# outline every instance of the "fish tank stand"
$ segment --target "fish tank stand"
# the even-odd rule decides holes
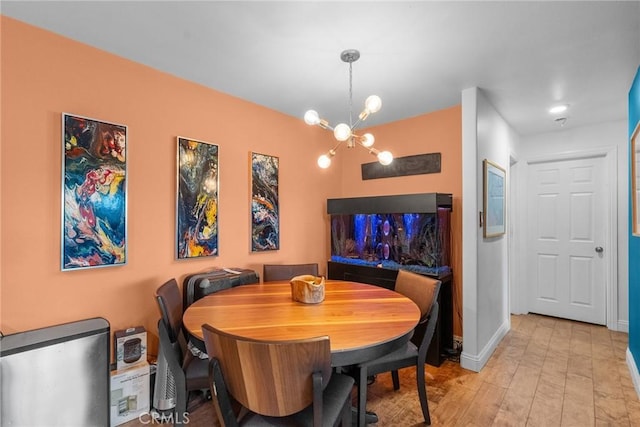
[[[452,315],[453,311],[452,298],[452,272],[439,275],[424,275],[435,278],[441,281],[441,288],[438,296],[439,310],[438,320],[432,341],[427,354],[426,361],[430,365],[439,367],[450,354],[454,354],[453,347],[453,332]],[[329,261],[327,272],[328,279],[352,281],[380,286],[389,289],[394,290],[398,270],[347,264]]]
[[[327,279],[344,280],[371,284],[394,290],[398,270],[402,269],[440,280],[442,284],[438,299],[440,309],[435,333],[427,355],[427,363],[437,367],[451,354],[456,354],[453,350],[453,335],[452,272],[449,265],[451,257],[450,244],[450,216],[452,209],[452,195],[441,193],[423,193],[419,194],[327,199],[327,212],[331,217],[331,258],[328,263]]]

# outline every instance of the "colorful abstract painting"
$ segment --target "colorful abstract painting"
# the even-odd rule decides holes
[[[63,141],[63,154],[62,177],[63,186],[61,266],[62,270],[69,270],[126,264],[126,214],[127,210],[126,169],[127,127],[83,117],[63,113],[62,119]]]
[[[255,153],[251,153],[251,196],[252,200],[251,213],[251,248],[252,252],[274,250],[279,249],[279,210],[278,189],[279,161],[278,157]]]
[[[178,150],[177,215],[177,258],[181,259],[211,256],[219,254],[218,241],[218,190],[219,178],[218,149],[217,145],[178,136]]]

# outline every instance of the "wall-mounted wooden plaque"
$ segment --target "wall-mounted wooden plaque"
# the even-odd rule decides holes
[[[362,173],[362,179],[364,180],[412,175],[438,173],[441,173],[441,153],[429,153],[395,158],[391,164],[386,166],[382,165],[378,162],[366,163],[361,165]]]

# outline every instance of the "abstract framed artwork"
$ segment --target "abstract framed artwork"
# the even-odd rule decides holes
[[[486,238],[499,236],[505,234],[506,230],[505,222],[506,212],[506,174],[505,169],[486,159],[483,162],[483,189],[483,209],[484,223],[483,236]]]
[[[61,267],[63,271],[91,268],[122,265],[126,264],[127,236],[127,149],[128,130],[125,125],[115,124],[80,116],[62,113],[62,130],[63,148],[62,152]]]
[[[219,200],[218,196],[219,180],[219,150],[217,145],[184,137],[177,137],[177,170],[176,235],[176,258],[181,259],[194,258],[219,255],[218,224],[218,216]]]
[[[274,250],[279,250],[279,158],[267,155],[251,152],[251,251],[256,252]]]

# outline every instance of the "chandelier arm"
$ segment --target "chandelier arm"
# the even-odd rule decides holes
[[[344,142],[345,141],[340,141],[331,149],[333,150],[329,150],[335,152]]]
[[[377,148],[373,147],[368,147],[364,145],[360,139],[356,139],[356,141],[360,146],[366,150],[371,154],[375,155],[379,154],[380,151]]]
[[[355,129],[363,120],[359,118],[358,119],[351,127],[353,129]]]
[[[332,128],[326,120],[320,120],[320,122],[316,125],[324,129],[329,129],[333,131],[333,126]]]

